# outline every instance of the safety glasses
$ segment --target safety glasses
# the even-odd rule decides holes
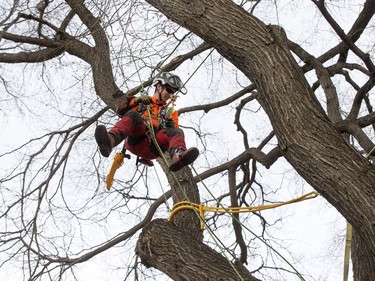
[[[176,91],[176,90],[167,86],[166,85],[165,89],[169,94],[173,95]]]

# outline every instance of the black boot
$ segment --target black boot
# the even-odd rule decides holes
[[[171,155],[171,164],[170,162],[169,168],[171,171],[175,172],[188,165],[194,162],[198,156],[199,155],[199,151],[197,148],[193,147],[187,150],[177,149],[173,149]]]
[[[114,146],[115,141],[113,135],[108,133],[106,127],[103,125],[99,125],[96,127],[95,134],[95,138],[97,143],[99,147],[100,152],[104,157],[108,157],[110,154]]]

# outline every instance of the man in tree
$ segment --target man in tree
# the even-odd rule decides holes
[[[113,148],[125,140],[124,144],[127,150],[140,157],[140,162],[149,166],[153,165],[151,160],[160,156],[159,151],[169,151],[171,158],[169,169],[174,172],[195,161],[199,154],[198,148],[193,147],[187,150],[183,132],[178,126],[178,112],[172,107],[167,106],[172,102],[172,97],[176,92],[185,90],[182,81],[178,76],[168,72],[162,72],[155,77],[153,84],[155,87],[154,95],[150,96],[143,94],[135,98],[130,98],[118,107],[117,112],[122,118],[108,132],[104,125],[97,126],[95,133],[95,138],[98,144],[100,152],[104,157],[108,157]]]

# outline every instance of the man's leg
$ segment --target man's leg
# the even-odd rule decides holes
[[[103,125],[98,125],[95,130],[95,138],[100,152],[104,157],[108,157],[111,153],[112,149],[115,145],[115,140],[113,136],[114,135],[109,134],[107,131],[106,127]]]
[[[96,127],[95,134],[95,138],[98,144],[99,149],[101,153],[104,157],[108,157],[114,147],[121,143],[127,136],[139,137],[145,134],[146,128],[141,117],[140,118],[139,113],[133,110],[131,110],[126,113],[124,117],[119,120],[108,132],[104,125],[100,125]]]
[[[169,151],[171,158],[171,162],[168,168],[172,171],[175,172],[188,165],[195,161],[199,154],[199,150],[194,147],[187,149],[185,143],[184,134],[182,130],[178,128],[167,128],[160,131],[160,133],[168,135],[169,139]]]

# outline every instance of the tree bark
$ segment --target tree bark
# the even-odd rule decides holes
[[[171,172],[168,167],[164,160],[160,159],[159,163],[163,169],[171,186],[173,202],[175,204],[181,201],[187,201],[193,203],[200,204],[200,200],[199,191],[197,185],[194,180],[193,175],[190,169],[186,167],[175,173]],[[200,219],[197,213],[191,210],[181,210],[174,215],[173,220],[174,224],[181,230],[192,237],[200,241],[204,240],[203,239],[203,232],[200,228]],[[165,152],[166,161],[171,161],[166,152]]]
[[[162,219],[156,219],[147,225],[143,230],[139,238],[136,249],[136,253],[141,259],[143,264],[149,267],[153,267],[165,273],[174,280],[179,281],[211,281],[217,281],[221,280],[226,281],[244,280],[251,281],[258,281],[240,264],[235,271],[226,258],[203,243],[187,234],[172,223]]]
[[[352,252],[353,276],[354,280],[374,280],[375,274],[375,267],[373,266],[375,263],[375,257],[367,247],[367,242],[362,239],[355,231],[353,231],[352,238]]]

